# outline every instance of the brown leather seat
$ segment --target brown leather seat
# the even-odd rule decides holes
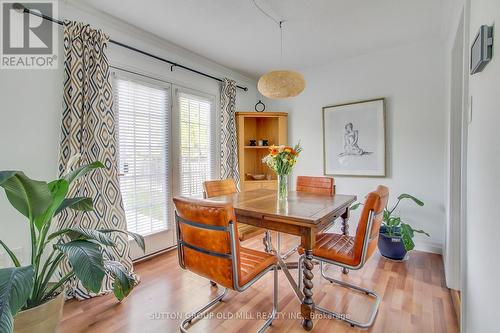
[[[363,328],[369,328],[374,322],[381,299],[379,295],[375,292],[342,280],[339,280],[325,274],[324,267],[324,263],[332,264],[351,269],[360,269],[371,256],[377,247],[380,226],[382,222],[384,209],[387,204],[389,193],[388,187],[382,186],[378,186],[377,190],[372,192],[367,195],[359,221],[355,236],[332,233],[323,233],[316,236],[316,243],[312,253],[312,259],[317,259],[320,263],[320,267],[321,275],[329,281],[362,293],[375,299],[368,321],[362,322],[343,316],[343,314],[331,311],[316,305],[315,310],[328,316],[339,319],[348,323],[352,326],[357,326]],[[302,281],[302,268],[306,259],[304,248],[298,248],[301,255],[299,262],[299,288],[301,287]]]
[[[389,191],[387,187],[383,186],[378,186],[377,190],[372,192],[367,195],[357,228],[355,237],[333,233],[324,233],[316,235],[316,245],[313,250],[313,256],[326,259],[333,262],[348,266],[356,266],[364,264],[371,256],[376,249],[380,226],[382,222],[383,212],[388,200]],[[363,263],[361,261],[363,257],[363,248],[366,231],[371,211],[374,215],[372,223]],[[303,255],[304,249],[299,247],[299,253]]]
[[[177,197],[173,199],[177,214],[179,259],[182,267],[213,281],[225,287],[237,290],[243,287],[259,274],[276,265],[277,260],[274,255],[240,246],[238,235],[236,217],[232,205],[223,203],[217,203],[200,200]],[[233,261],[235,261],[236,273],[233,269]],[[235,235],[230,235],[232,227]],[[233,245],[232,236],[236,239]],[[233,247],[236,253],[232,252]]]
[[[240,282],[242,286],[247,283],[252,279],[260,272],[264,270],[268,267],[273,265],[277,263],[277,260],[275,256],[271,254],[243,247],[240,247],[240,267],[241,277]]]
[[[277,259],[274,255],[240,246],[240,242],[238,238],[238,225],[233,207],[228,203],[219,203],[187,198],[177,197],[173,199],[176,211],[177,244],[179,263],[182,268],[189,270],[214,282],[225,287],[224,291],[198,310],[186,317],[181,323],[180,330],[184,333],[188,333],[188,328],[206,312],[225,297],[229,289],[243,292],[271,270],[274,270],[273,306],[271,314],[258,331],[262,332],[268,328],[277,315],[278,307],[278,274]]]
[[[335,194],[335,187],[334,178],[330,177],[320,177],[302,176],[298,176],[297,181],[296,192],[305,192],[318,194],[333,195]]]
[[[218,196],[233,194],[238,192],[235,181],[230,178],[229,179],[219,180],[211,180],[203,182],[204,193],[204,197],[207,198]],[[238,226],[238,231],[239,239],[243,241],[262,234],[267,230],[253,226],[247,224],[239,223]]]

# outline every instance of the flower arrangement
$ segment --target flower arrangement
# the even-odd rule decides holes
[[[278,175],[278,195],[279,199],[287,199],[288,185],[287,177],[291,172],[293,167],[296,163],[299,155],[302,150],[300,142],[293,147],[281,145],[277,146],[274,145],[269,147],[269,154],[264,157],[262,161],[272,170]]]

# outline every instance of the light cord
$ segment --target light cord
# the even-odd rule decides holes
[[[266,12],[263,8],[259,6],[256,0],[252,0],[252,1],[254,5],[259,11],[270,19],[278,25],[280,30],[280,62],[282,65],[283,61],[283,34],[283,24],[286,20],[278,20]]]

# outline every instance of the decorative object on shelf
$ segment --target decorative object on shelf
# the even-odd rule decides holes
[[[379,99],[369,100],[324,107],[323,114],[324,171],[324,175],[385,176],[385,99]]]
[[[265,111],[266,106],[265,105],[260,99],[255,105],[254,109],[255,109],[256,112],[261,112]]]
[[[54,228],[55,218],[68,208],[80,212],[90,212],[94,210],[93,200],[89,197],[66,197],[79,188],[85,175],[105,166],[100,162],[94,162],[65,173],[61,178],[49,183],[30,179],[22,171],[0,171],[0,185],[5,191],[7,198],[13,207],[27,218],[31,237],[31,260],[29,265],[23,266],[21,261],[11,249],[1,240],[0,245],[6,252],[14,267],[0,269],[0,284],[2,291],[0,295],[0,332],[12,332],[15,325],[15,331],[24,332],[55,332],[61,317],[64,301],[63,288],[73,279],[80,281],[85,288],[93,293],[98,294],[101,290],[105,276],[113,281],[113,292],[119,301],[123,300],[135,286],[135,280],[131,272],[120,262],[108,259],[108,247],[114,247],[118,245],[114,240],[113,234],[122,233],[132,237],[144,251],[144,240],[140,235],[122,230],[108,228],[94,229],[72,226],[62,228]],[[68,260],[71,269],[61,277],[58,270],[63,260]],[[33,324],[32,318],[45,318]],[[71,170],[72,161],[66,170]]]
[[[269,146],[269,140],[265,139],[261,140],[263,141],[263,146]]]
[[[250,141],[249,147],[250,146],[256,146],[257,144],[256,145],[257,140],[253,139],[252,139],[248,141]]]
[[[262,140],[258,140],[258,146],[263,146],[263,140],[261,139]]]
[[[407,199],[412,201],[419,206],[424,206],[424,203],[420,200],[412,195],[403,193],[399,195],[397,203],[390,209],[386,207],[383,214],[383,220],[379,235],[378,246],[380,252],[384,257],[395,260],[401,260],[405,259],[407,252],[413,250],[415,246],[413,241],[414,233],[421,233],[430,236],[426,231],[415,229],[408,224],[403,222],[401,216],[394,216],[395,211],[401,201]],[[355,210],[363,204],[358,202],[352,205],[350,209]]]
[[[272,170],[277,174],[278,178],[278,196],[279,200],[287,200],[288,192],[288,176],[291,172],[293,167],[296,163],[299,155],[302,150],[299,142],[295,147],[283,146],[285,145],[277,146],[272,145],[269,149],[269,154],[263,158],[263,162]]]
[[[246,177],[247,175],[247,179],[252,180],[264,180],[266,178],[266,174],[248,174],[247,172]]]
[[[259,92],[264,96],[273,99],[282,99],[297,96],[305,89],[305,81],[303,75],[297,72],[290,70],[275,70],[265,73],[259,80],[257,86]],[[283,63],[283,23],[286,21],[276,19],[265,11],[257,4],[256,0],[253,0],[255,7],[279,26],[280,32],[280,62]]]

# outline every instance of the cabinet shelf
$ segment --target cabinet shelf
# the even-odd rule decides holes
[[[269,149],[270,146],[244,146],[245,149]]]
[[[267,112],[263,113],[253,112],[237,112],[236,115],[238,142],[238,153],[240,177],[241,177],[241,191],[247,191],[261,188],[272,189],[277,189],[277,184],[276,175],[268,166],[261,161],[268,154],[271,143],[275,145],[287,145],[287,113],[279,112]],[[254,180],[246,179],[248,174],[264,174],[272,179]],[[268,140],[270,146],[249,146],[250,140]]]

